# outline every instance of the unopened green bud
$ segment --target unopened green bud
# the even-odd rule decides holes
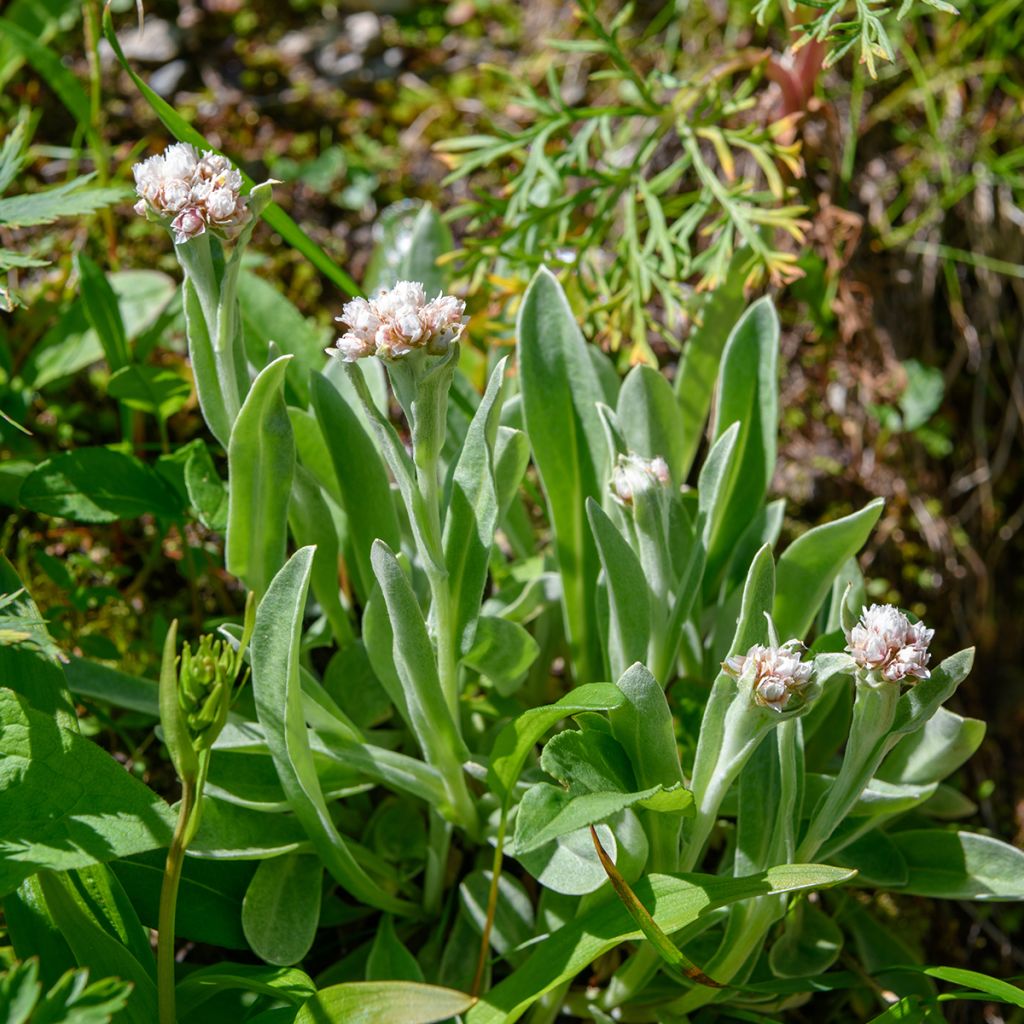
[[[184,716],[194,746],[197,751],[211,747],[226,723],[238,668],[238,655],[227,641],[205,634],[194,651],[187,645],[182,649],[178,681],[178,701]]]

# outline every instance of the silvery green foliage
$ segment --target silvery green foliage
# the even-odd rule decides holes
[[[424,251],[385,261],[377,299],[349,304],[342,318],[353,335],[330,360],[315,333],[303,347],[284,334],[264,351],[236,344],[229,261],[214,274],[206,232],[179,245],[196,377],[235,397],[201,407],[228,452],[227,565],[259,600],[251,642],[238,644],[252,671],[252,699],[205,709],[214,667],[186,708],[200,727],[215,718],[218,738],[202,755],[206,789],[189,863],[258,861],[231,935],[222,938],[216,913],[187,927],[196,941],[249,944],[272,968],[225,968],[221,983],[292,1001],[301,1022],[378,999],[382,1020],[427,1021],[461,1012],[467,1024],[515,1021],[536,1005],[596,1018],[675,1019],[711,1002],[749,1002],[748,980],[757,969],[761,1012],[771,1013],[880,925],[865,911],[842,915],[830,888],[846,884],[959,898],[1024,899],[1024,855],[996,839],[950,828],[948,818],[971,814],[969,802],[943,782],[977,748],[984,727],[942,707],[971,668],[972,651],[940,657],[941,639],[894,607],[867,607],[856,557],[881,513],[880,502],[814,528],[778,551],[783,505],[767,497],[776,456],[778,323],[769,300],[756,302],[712,344],[702,333],[673,385],[646,366],[624,381],[581,333],[559,280],[542,269],[520,300],[514,360],[497,348],[468,359],[459,299],[431,299],[408,275]],[[353,915],[374,939],[358,969],[345,966],[308,1012],[297,1009],[315,987],[301,971],[281,968],[327,938],[326,914]],[[156,708],[156,694],[108,669],[81,663],[67,671],[75,692]],[[184,777],[194,770],[177,690],[173,637],[166,660],[166,738]],[[421,248],[446,244],[436,214],[424,209],[409,226]],[[134,852],[159,845],[130,814],[119,842]],[[203,971],[178,981],[178,1006],[199,1006]],[[620,946],[617,970],[591,967]],[[604,969],[594,987],[574,982]]]

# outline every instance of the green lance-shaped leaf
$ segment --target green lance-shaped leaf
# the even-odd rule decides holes
[[[682,480],[688,475],[700,446],[712,400],[723,350],[744,304],[743,287],[744,274],[738,270],[746,253],[738,253],[726,281],[712,292],[706,294],[695,315],[695,325],[691,331],[681,358],[675,380],[675,391],[682,415],[683,452],[680,469]]]
[[[289,505],[288,519],[295,543],[300,546],[316,546],[313,569],[312,584],[315,596],[328,620],[337,642],[343,646],[353,639],[353,628],[339,597],[339,549],[335,522],[324,494],[316,480],[302,465],[296,465],[293,491]]]
[[[303,715],[299,661],[302,620],[315,551],[309,547],[298,550],[277,574],[260,603],[251,645],[253,691],[258,717],[290,807],[303,826],[328,871],[344,889],[360,901],[393,913],[413,913],[415,908],[383,891],[365,874],[335,826],[321,790]]]
[[[229,480],[229,503],[226,548],[226,564],[229,571],[241,579],[259,596],[264,593],[274,575],[285,561],[287,537],[287,515],[295,464],[295,450],[292,430],[282,395],[285,372],[290,356],[282,356],[265,368],[254,381],[232,429],[228,452]]]
[[[261,214],[266,223],[290,245],[304,255],[322,273],[340,288],[354,295],[360,295],[361,291],[353,279],[330,258],[278,204],[271,203],[262,210]],[[214,149],[207,140],[136,74],[128,62],[113,26],[111,11],[108,6],[104,9],[103,32],[117,59],[163,124],[180,141],[190,143],[202,150]],[[243,181],[251,188],[254,184],[253,180],[242,171]]]
[[[543,268],[535,276],[523,298],[518,320],[518,356],[525,424],[543,486],[555,538],[556,553],[563,582],[563,606],[566,630],[571,646],[576,682],[589,682],[597,676],[600,659],[597,622],[597,579],[600,566],[595,544],[583,516],[586,497],[600,499],[603,473],[608,462],[607,445],[596,405],[603,397],[598,377],[569,304],[556,278]]]
[[[427,760],[441,773],[448,795],[448,813],[465,828],[475,829],[476,813],[468,794],[461,766],[465,753],[465,748],[441,687],[434,648],[430,640],[423,615],[409,581],[391,550],[382,541],[375,541],[372,552],[372,565],[386,604],[393,635],[392,658],[401,683],[411,726]]]
[[[701,468],[698,481],[698,519],[703,525],[702,541],[706,550],[712,538],[716,522],[721,516],[725,507],[729,484],[739,457],[738,441],[740,433],[740,424],[734,423],[719,436],[711,448]]]
[[[590,964],[623,942],[639,940],[645,936],[625,907],[617,901],[596,908],[576,917],[550,936],[519,969],[488,992],[466,1015],[466,1024],[511,1024],[545,993],[576,976]],[[853,878],[853,871],[821,865],[783,865],[744,879],[697,875],[676,876],[653,874],[634,884],[633,891],[661,931],[670,936],[716,908],[750,898],[834,886]]]
[[[734,422],[739,424],[735,458],[712,513],[705,577],[709,587],[717,582],[739,539],[762,506],[775,466],[778,423],[777,366],[779,323],[770,299],[764,298],[752,305],[733,330],[726,345],[720,370],[718,401],[712,426],[712,438],[717,441]]]
[[[321,990],[304,1005],[295,1019],[295,1024],[437,1024],[463,1013],[474,1004],[476,998],[453,989],[407,981],[368,981],[344,983]]]
[[[164,741],[179,779],[194,781],[199,774],[199,764],[179,698],[177,645],[177,620],[173,620],[166,636],[163,651],[159,684],[159,709]]]
[[[99,977],[116,976],[132,983],[133,989],[126,1007],[119,1015],[119,1019],[131,1024],[150,1024],[158,1019],[156,986],[150,973],[119,940],[111,935],[87,913],[69,889],[70,881],[44,871],[39,877],[47,908],[81,966],[87,967]]]
[[[622,691],[612,683],[592,683],[578,687],[554,704],[531,709],[521,714],[500,732],[494,743],[488,768],[488,784],[506,807],[510,804],[516,782],[529,755],[536,743],[558,722],[575,714],[591,711],[605,711],[622,706],[627,699]]]
[[[795,540],[778,559],[776,596],[772,616],[780,637],[804,637],[828,594],[833,580],[850,557],[857,553],[865,543],[880,515],[884,504],[882,499],[875,499],[858,512],[811,529]]]
[[[992,837],[966,832],[948,832],[935,829],[922,829],[895,833],[890,837],[907,864],[908,878],[899,891],[932,898],[991,901],[1024,901],[1024,852]]]
[[[883,763],[876,775],[882,780],[895,783],[924,784],[941,781],[957,769],[975,753],[984,738],[986,725],[983,721],[962,717],[940,706],[923,727],[902,739]]]
[[[687,468],[684,464],[686,453],[683,415],[671,386],[663,374],[649,365],[639,364],[628,373],[619,394],[616,412],[618,421],[629,449],[646,458],[663,457],[669,467],[673,483],[677,486],[683,482]]]
[[[501,408],[506,359],[502,358],[494,367],[484,394],[470,424],[453,475],[448,509],[445,518],[443,543],[453,614],[452,626],[458,652],[467,653],[472,646],[489,564],[499,509],[495,485],[493,459]]]
[[[587,498],[587,513],[597,545],[607,587],[609,608],[608,653],[609,668],[613,677],[619,678],[632,663],[646,661],[651,632],[651,598],[649,585],[639,560],[633,549],[607,514],[595,500]]]
[[[278,966],[289,966],[302,960],[312,947],[319,921],[323,883],[323,867],[318,857],[307,854],[293,853],[261,861],[247,889],[242,908],[242,924],[246,938],[254,952],[266,962]]]
[[[102,270],[82,251],[75,257],[80,279],[80,286],[87,319],[99,338],[111,373],[126,367],[130,360],[127,338],[116,295]]]
[[[643,788],[659,786],[668,791],[683,786],[683,776],[671,713],[662,686],[642,664],[633,664],[618,681],[617,685],[626,698],[625,703],[609,713],[613,735],[627,752],[639,786]],[[681,817],[648,812],[643,817],[651,848],[651,864],[654,870],[673,870],[677,868],[681,830]]]
[[[182,299],[188,342],[188,348],[198,400],[203,417],[211,432],[225,449],[229,446],[233,423],[218,376],[213,337],[195,284],[187,275],[182,285]]]
[[[364,427],[357,413],[327,377],[314,372],[310,387],[313,407],[332,461],[348,523],[348,527],[355,555],[354,574],[357,592],[365,603],[372,589],[373,571],[370,562],[370,551],[375,539],[380,538],[396,551],[400,548],[401,534],[386,467],[376,446]]]
[[[414,956],[401,941],[396,932],[392,918],[386,915],[381,918],[366,965],[366,981],[399,981],[424,982],[423,972]]]
[[[501,617],[481,615],[477,620],[473,645],[462,658],[462,663],[490,680],[501,695],[506,696],[516,691],[522,684],[540,652],[540,647],[532,635],[518,623]]]

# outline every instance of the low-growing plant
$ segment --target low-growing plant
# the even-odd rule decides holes
[[[776,555],[784,505],[765,501],[776,458],[778,322],[767,298],[734,319],[725,303],[671,385],[656,369],[638,365],[622,383],[602,353],[585,343],[558,279],[542,268],[518,307],[515,359],[487,347],[482,395],[460,369],[463,303],[445,294],[437,262],[445,235],[429,207],[410,218],[401,257],[379,258],[375,295],[343,306],[343,333],[326,355],[305,336],[283,336],[255,351],[238,315],[237,268],[271,183],[243,195],[240,177],[223,157],[179,143],[135,168],[140,212],[169,228],[181,266],[190,355],[203,417],[228,454],[225,483],[205,446],[192,447],[168,493],[198,517],[225,523],[227,568],[250,592],[248,621],[177,652],[175,627],[168,631],[159,686],[80,659],[61,665],[29,600],[20,595],[4,659],[5,844],[1,870],[7,925],[18,955],[39,954],[52,973],[77,963],[133,982],[125,1021],[250,1019],[486,1022],[553,1019],[564,1010],[587,1019],[679,1020],[711,1003],[774,1013],[815,991],[849,984],[833,966],[851,940],[869,974],[913,957],[854,894],[865,889],[964,899],[1021,899],[1022,853],[996,839],[947,825],[972,806],[942,781],[975,750],[985,728],[942,707],[971,667],[970,650],[931,664],[932,631],[891,606],[869,606],[855,558],[880,514],[880,502],[809,530]],[[77,732],[71,693],[154,714],[183,788],[172,837],[173,811]],[[79,512],[140,487],[115,451],[80,449],[32,471],[21,490],[28,507],[63,494]],[[932,979],[910,969],[884,978],[919,1020],[938,1012]],[[198,968],[177,961],[179,939],[253,952],[265,967],[223,960]],[[104,453],[106,477],[69,472]],[[143,925],[160,926],[157,957],[143,940]],[[317,965],[317,983],[295,966]]]
[[[178,644],[182,622],[165,629],[158,683],[60,650],[10,564],[0,563],[0,900],[16,964],[0,977],[0,1009],[13,1019],[368,1024],[551,1022],[770,1020],[813,999],[852,1020],[942,1020],[942,1001],[982,998],[1024,1007],[1024,989],[971,971],[926,967],[877,911],[876,893],[963,900],[1024,900],[1024,853],[990,835],[957,827],[975,808],[948,780],[979,746],[986,727],[943,706],[971,669],[971,649],[932,659],[933,630],[894,606],[872,604],[856,558],[881,514],[880,500],[780,544],[785,502],[768,498],[777,460],[779,323],[769,297],[745,304],[746,258],[732,249],[673,376],[639,364],[621,381],[612,361],[580,332],[576,268],[536,269],[517,306],[513,341],[450,293],[451,236],[429,205],[393,215],[359,294],[340,309],[341,335],[333,343],[242,264],[260,216],[325,269],[329,260],[271,201],[272,181],[253,186],[152,92],[145,95],[178,141],[135,167],[139,214],[168,232],[182,272],[180,295],[195,392],[209,435],[173,449],[165,423],[185,395],[129,336],[113,288],[93,261],[80,259],[84,308],[111,371],[126,443],[75,449],[35,465],[18,486],[20,505],[38,514],[101,524],[148,514],[162,528],[198,526],[224,538],[225,565],[246,610]],[[76,701],[127,709],[157,725],[182,793],[176,806],[132,775],[82,733]],[[146,461],[131,450],[133,416],[156,428],[162,452]]]

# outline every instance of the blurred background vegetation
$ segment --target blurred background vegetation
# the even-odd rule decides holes
[[[673,371],[687,342],[702,344],[701,322],[714,303],[772,290],[783,318],[783,436],[774,491],[788,500],[787,536],[883,495],[887,512],[862,560],[876,600],[896,601],[936,625],[939,652],[976,642],[980,657],[955,709],[989,722],[988,740],[958,778],[988,830],[1024,839],[1024,0],[961,0],[954,15],[943,4],[857,5],[880,13],[879,26],[842,23],[793,52],[793,43],[822,29],[779,4],[722,0],[637,3],[625,17],[617,3],[486,0],[356,3],[296,0],[147,0],[140,34],[131,2],[114,2],[120,40],[131,63],[160,95],[257,179],[276,177],[278,201],[359,282],[390,217],[414,200],[431,202],[449,218],[456,248],[448,268],[471,302],[470,347],[511,344],[510,314],[533,264],[547,262],[567,281],[588,334],[623,366],[642,359]],[[180,615],[197,629],[240,606],[214,528],[197,523],[163,532],[151,518],[84,527],[13,512],[19,482],[36,460],[74,446],[122,441],[126,428],[81,277],[106,271],[136,356],[188,385],[174,259],[164,234],[130,213],[130,165],[170,139],[100,36],[100,0],[11,0],[0,8],[0,275],[0,400],[2,543],[64,646],[150,676],[168,619]],[[328,333],[344,295],[262,224],[245,290],[250,327]],[[937,960],[1020,974],[1024,953],[1007,938],[1022,925],[1020,909],[937,903],[902,898],[888,909]],[[204,430],[189,387],[170,387],[159,418],[126,424],[136,453],[174,451]],[[131,769],[151,779],[164,771],[149,730],[90,706],[87,723]],[[19,195],[50,192],[49,214],[26,218]],[[802,10],[819,19],[841,3]],[[274,300],[272,280],[295,307]]]

